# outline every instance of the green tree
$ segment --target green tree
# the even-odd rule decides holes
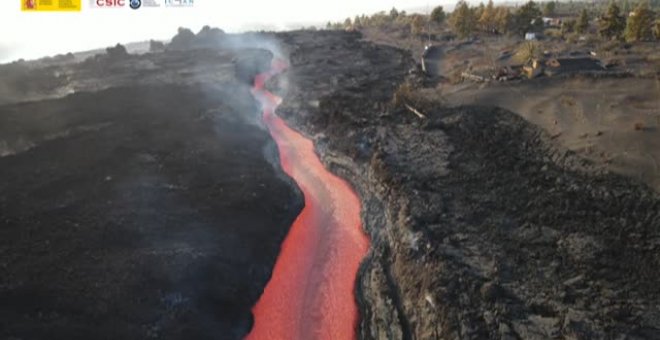
[[[420,15],[414,15],[411,21],[410,26],[411,32],[413,35],[417,35],[421,34],[423,29],[424,23],[423,17]]]
[[[361,20],[359,15],[357,15],[356,15],[354,20],[353,18],[353,28],[357,30],[359,30],[366,26],[366,20],[364,21]]]
[[[651,40],[653,36],[653,27],[655,19],[655,14],[649,7],[647,3],[643,2],[634,9],[634,15],[631,15],[628,19],[624,34],[627,41]]]
[[[496,16],[493,0],[489,0],[489,1],[482,14],[478,19],[478,23],[480,27],[483,31],[489,32],[493,32],[496,28],[496,21],[495,23]]]
[[[412,15],[410,16],[407,15],[405,11],[403,11],[403,10],[399,12],[399,15],[395,21],[395,23],[406,26],[410,24],[412,17]]]
[[[444,21],[446,17],[446,15],[442,6],[436,6],[432,11],[430,17],[431,21],[432,21],[438,24],[442,24]]]
[[[579,34],[583,34],[587,32],[589,27],[589,17],[586,8],[583,8],[575,24],[575,32]]]
[[[655,36],[657,40],[660,40],[660,19],[657,19],[654,26],[654,30]]]
[[[343,25],[345,29],[349,29],[352,28],[352,22],[350,18],[346,18],[344,22],[344,25]]]
[[[390,19],[395,20],[399,15],[399,13],[395,7],[394,7],[390,10],[390,14],[389,12]]]
[[[624,16],[627,16],[630,12],[632,8],[631,7],[629,0],[624,0],[622,7],[623,12]]]
[[[383,11],[381,11],[370,16],[364,19],[369,23],[369,26],[376,27],[385,27],[389,26],[393,22],[397,22],[395,23],[403,22],[404,17],[402,17],[400,11],[399,14],[394,20],[391,15]],[[363,26],[367,25],[364,20],[362,22]],[[409,24],[409,22],[404,22],[405,26]]]
[[[522,35],[528,32],[537,31],[542,28],[542,21],[540,21],[541,13],[537,5],[534,1],[529,1],[518,9],[514,17],[514,28],[516,32]],[[541,26],[539,26],[539,21]]]
[[[543,15],[547,16],[551,16],[555,15],[556,7],[556,2],[554,1],[550,1],[546,3],[543,9]]]
[[[485,9],[483,2],[479,2],[481,3],[476,7],[472,8],[474,12],[474,17],[478,20],[481,16],[483,13]]]
[[[504,34],[509,32],[511,28],[513,19],[512,20],[512,15],[508,8],[504,6],[498,6],[496,9],[495,20],[494,18],[496,28],[500,33]]]
[[[454,30],[460,38],[465,38],[470,36],[474,32],[476,25],[476,20],[474,16],[474,11],[470,9],[468,5],[465,1],[461,0],[457,5],[455,9],[450,18],[450,24]]]
[[[625,28],[626,24],[626,18],[622,15],[620,10],[616,3],[612,2],[609,6],[606,12],[601,17],[599,21],[599,34],[603,37],[610,39],[615,38],[620,39]]]

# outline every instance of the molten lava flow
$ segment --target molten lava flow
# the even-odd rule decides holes
[[[347,183],[326,170],[315,153],[312,141],[291,129],[273,112],[281,99],[263,89],[264,83],[269,77],[285,68],[283,62],[274,62],[272,70],[256,77],[253,92],[256,98],[263,103],[263,119],[278,146],[282,167],[297,183],[304,194],[305,206],[293,224],[283,244],[271,278],[253,311],[255,318],[255,325],[247,339],[275,339],[296,340],[327,339],[338,340],[355,338],[358,314],[354,292],[354,286],[359,263],[367,252],[369,241],[362,229],[360,217],[360,201]]]

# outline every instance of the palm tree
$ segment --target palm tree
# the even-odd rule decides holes
[[[539,58],[541,55],[541,50],[540,46],[537,42],[533,41],[525,41],[517,50],[514,56],[514,60],[524,65],[528,65],[532,64],[534,60]]]

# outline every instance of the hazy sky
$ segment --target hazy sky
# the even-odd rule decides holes
[[[368,14],[393,7],[402,8],[421,8],[432,7],[446,0],[431,1],[425,0],[329,0],[321,1],[299,0],[197,0],[192,8],[144,8],[133,10],[127,7],[120,9],[90,9],[89,0],[83,0],[83,8],[81,12],[68,13],[40,12],[21,12],[20,7],[21,0],[0,0],[0,63],[22,58],[28,59],[65,52],[85,50],[109,46],[119,42],[123,43],[151,39],[167,39],[174,35],[178,27],[188,27],[196,31],[206,24],[219,27],[226,31],[233,32],[256,29],[286,29],[301,25],[308,25],[340,20],[346,17],[364,13]]]

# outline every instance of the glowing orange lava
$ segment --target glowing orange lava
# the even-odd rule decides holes
[[[367,236],[363,233],[360,216],[360,201],[350,186],[343,180],[326,170],[316,154],[312,141],[288,127],[273,111],[281,100],[264,89],[264,82],[271,76],[281,71],[286,66],[280,61],[274,61],[272,70],[256,77],[253,90],[255,97],[263,103],[263,119],[278,146],[282,169],[293,178],[304,193],[305,206],[293,224],[283,244],[271,278],[253,311],[255,318],[254,327],[246,339],[291,340],[333,339],[331,340],[355,339],[358,319],[358,312],[354,294],[357,271],[362,258],[366,255],[369,244]]]

